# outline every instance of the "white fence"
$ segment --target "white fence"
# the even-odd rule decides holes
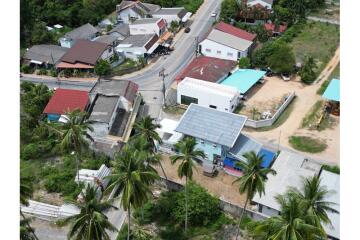
[[[246,123],[245,121],[245,125],[246,127],[257,128],[264,127],[273,125],[275,122],[280,116],[286,108],[292,101],[295,97],[295,92],[292,92],[287,98],[272,117],[272,118],[267,119],[263,120],[257,120],[247,119]]]

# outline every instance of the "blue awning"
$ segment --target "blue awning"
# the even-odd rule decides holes
[[[266,149],[262,148],[258,154],[260,155],[258,156],[264,156],[263,159],[261,166],[261,167],[265,168],[269,168],[269,167],[274,159],[276,154],[276,153],[270,151]]]
[[[237,88],[241,94],[244,94],[264,76],[266,72],[252,69],[240,69],[236,71],[231,75],[220,83],[221,85],[225,85]]]
[[[237,160],[226,157],[223,162],[224,164],[224,166],[230,167],[237,170],[241,171],[241,168],[236,165]]]
[[[330,100],[340,102],[340,80],[336,79],[332,79],[330,83],[326,89],[322,96],[327,99]]]

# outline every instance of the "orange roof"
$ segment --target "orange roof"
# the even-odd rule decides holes
[[[172,33],[167,31],[167,32],[164,33],[160,38],[158,42],[161,44],[167,40],[171,37],[172,37]]]
[[[77,63],[73,64],[64,62],[61,62],[55,67],[60,68],[71,68],[76,69],[74,68],[89,69],[93,69],[94,67],[95,66],[91,66],[86,64],[81,63]]]

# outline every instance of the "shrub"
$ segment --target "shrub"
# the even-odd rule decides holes
[[[69,193],[69,191],[65,188],[67,187],[71,187],[70,181],[74,183],[75,177],[75,172],[72,168],[71,170],[64,170],[56,172],[45,177],[44,185],[46,190],[49,192],[65,193]]]
[[[270,68],[276,73],[282,73],[287,72],[289,73],[293,71],[293,68],[295,64],[295,56],[291,47],[291,46],[284,43],[280,43],[277,47],[275,51],[268,57],[267,62]]]
[[[22,65],[20,70],[22,70],[20,71],[26,74],[30,74],[34,72],[34,70],[28,65]]]
[[[239,69],[240,68],[244,68],[242,69],[250,68],[251,66],[250,59],[247,57],[242,57],[244,58],[240,58],[238,62]]]
[[[51,69],[50,71],[50,75],[53,77],[57,77],[57,73],[55,69]]]
[[[40,156],[41,152],[39,145],[35,143],[29,143],[31,144],[27,144],[22,150],[21,155],[21,159],[25,160],[34,159],[38,158]]]
[[[332,166],[328,165],[324,165],[322,166],[323,170],[325,170],[336,174],[340,174],[340,167],[336,165]]]
[[[47,75],[47,70],[44,68],[40,68],[37,73],[39,75]]]
[[[95,67],[95,73],[99,76],[105,76],[110,74],[111,72],[111,65],[106,60],[100,59],[102,60],[99,60]]]

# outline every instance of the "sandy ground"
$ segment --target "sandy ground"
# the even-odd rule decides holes
[[[285,122],[279,127],[270,131],[258,132],[250,129],[242,131],[261,141],[271,143],[277,144],[280,134],[280,145],[292,149],[288,142],[288,137],[295,135],[301,135],[313,137],[325,140],[328,145],[327,149],[320,153],[315,154],[303,153],[301,154],[309,155],[309,157],[317,158],[329,163],[336,164],[340,164],[340,128],[339,124],[332,129],[328,129],[320,132],[315,130],[299,129],[303,118],[308,113],[315,102],[323,98],[319,95],[316,92],[326,78],[327,79],[338,63],[340,59],[340,49],[338,48],[334,56],[319,76],[318,80],[313,85],[305,86],[300,82],[298,78],[286,83],[289,91],[295,90],[297,97],[293,111]],[[276,87],[276,91],[284,91],[283,87],[277,83]],[[268,80],[272,83],[276,83],[275,77]]]
[[[221,171],[214,177],[207,177],[202,174],[202,168],[199,164],[196,170],[193,171],[193,180],[205,188],[214,195],[232,203],[237,204],[243,206],[246,199],[246,195],[240,195],[238,188],[238,183],[232,184],[237,178],[229,175],[222,171]],[[162,163],[167,177],[173,181],[180,183],[185,184],[185,178],[180,179],[177,174],[177,170],[178,164],[172,165],[169,158],[169,155],[163,155],[163,159]],[[158,166],[157,169],[160,175],[163,176],[161,169]]]

